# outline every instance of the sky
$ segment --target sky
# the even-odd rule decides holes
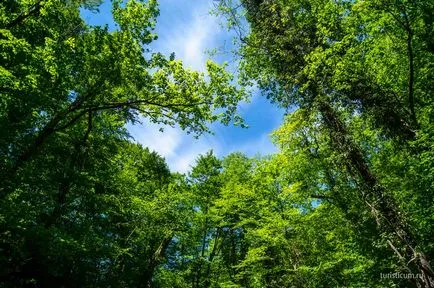
[[[226,126],[216,123],[210,125],[213,134],[202,135],[199,139],[187,134],[179,128],[164,127],[164,132],[159,131],[161,126],[150,123],[144,119],[140,125],[128,125],[128,129],[133,139],[164,157],[172,171],[187,173],[191,168],[198,156],[211,150],[219,157],[223,157],[232,152],[242,152],[249,156],[266,155],[276,152],[277,148],[272,143],[268,135],[282,123],[284,111],[271,104],[257,91],[252,93],[250,103],[240,103],[238,113],[242,116],[249,128],[243,128],[230,124]],[[205,52],[215,48],[229,51],[232,47],[232,39],[234,35],[227,30],[222,24],[223,20],[209,14],[213,0],[160,0],[160,15],[157,20],[156,31],[159,39],[151,43],[151,49],[155,52],[160,52],[167,55],[174,52],[177,59],[182,60],[185,66],[204,72],[206,60],[211,57]],[[97,12],[81,11],[85,21],[93,25],[109,25],[109,28],[114,28],[110,12],[110,3],[104,2]],[[230,53],[211,58],[219,63],[226,61],[235,65]]]

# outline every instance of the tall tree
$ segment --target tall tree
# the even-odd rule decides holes
[[[397,203],[398,196],[379,179],[372,167],[370,156],[364,144],[353,136],[348,123],[354,117],[360,114],[367,125],[380,132],[381,138],[394,139],[398,149],[405,150],[415,139],[424,138],[433,114],[425,108],[431,101],[427,95],[432,93],[432,80],[426,78],[426,73],[432,70],[433,55],[429,49],[425,36],[431,31],[432,21],[425,17],[433,7],[417,1],[268,1],[241,1],[251,32],[241,38],[241,75],[248,81],[254,80],[270,99],[282,107],[302,109],[304,113],[297,113],[297,117],[318,117],[317,124],[330,133],[330,144],[337,153],[344,156],[338,159],[358,186],[357,198],[378,224],[377,239],[384,239],[398,258],[404,270],[423,275],[414,280],[419,287],[434,287],[434,274],[429,262],[430,249],[419,240],[425,236],[418,234]],[[236,7],[229,7],[232,1],[220,1],[224,3],[222,10],[230,17],[231,23],[241,23],[236,18]],[[420,157],[415,147],[413,157]],[[423,196],[426,190],[418,190],[418,194]]]

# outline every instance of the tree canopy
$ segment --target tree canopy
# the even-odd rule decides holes
[[[187,68],[173,55],[151,52],[150,45],[157,37],[154,31],[159,10],[157,0],[111,0],[115,29],[87,24],[81,17],[81,9],[97,9],[101,2],[96,0],[10,0],[0,4],[0,287],[380,287],[434,288],[433,260],[434,256],[434,104],[432,95],[434,91],[434,5],[433,1],[379,0],[364,1],[296,0],[218,0],[215,8],[238,33],[236,54],[239,58],[236,74],[226,72],[226,66],[208,60],[204,74]],[[133,141],[125,125],[142,121],[179,128],[198,137],[210,131],[209,123],[243,124],[236,107],[254,86],[274,104],[288,110],[283,123],[271,136],[279,151],[271,155],[250,157],[238,151],[222,156],[210,151],[198,157],[188,173],[182,174],[170,170],[164,157]]]

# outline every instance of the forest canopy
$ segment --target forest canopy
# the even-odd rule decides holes
[[[389,287],[434,288],[434,113],[434,2],[398,0],[214,0],[214,11],[235,33],[236,72],[229,72],[227,65],[207,60],[205,72],[188,69],[175,55],[155,52],[150,47],[157,38],[155,29],[160,11],[158,0],[113,0],[109,2],[116,29],[86,23],[81,13],[85,9],[99,9],[101,0],[5,0],[0,6],[0,287]],[[271,136],[279,151],[270,155],[251,157],[237,151],[221,157],[212,151],[198,156],[189,172],[182,174],[171,170],[163,157],[132,139],[126,126],[146,119],[146,123],[179,128],[198,137],[212,131],[210,123],[245,125],[237,111],[240,102],[249,98],[249,92],[256,89],[276,106],[288,111],[280,126]]]

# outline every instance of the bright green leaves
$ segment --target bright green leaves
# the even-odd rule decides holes
[[[157,36],[151,32],[155,26],[155,20],[159,13],[157,1],[153,0],[148,1],[136,0],[129,1],[115,0],[113,3],[113,16],[115,21],[120,27],[121,31],[131,33],[132,37],[139,41],[142,45],[147,44],[157,39]]]
[[[202,274],[210,273],[212,259],[223,244],[223,236],[206,210],[210,210],[221,183],[218,166],[210,183],[193,189],[182,175],[172,175],[163,160],[156,154],[129,142],[125,124],[147,118],[150,122],[179,127],[196,136],[209,131],[208,122],[243,123],[236,113],[237,103],[247,97],[245,91],[237,86],[226,66],[208,62],[206,72],[202,73],[185,68],[172,54],[166,57],[159,53],[150,54],[149,43],[157,38],[153,31],[158,13],[157,1],[113,1],[113,17],[117,25],[113,32],[108,27],[88,26],[80,16],[80,7],[95,9],[100,1],[11,1],[0,4],[0,144],[0,201],[1,211],[0,251],[12,251],[0,260],[0,266],[9,268],[0,272],[0,278],[16,286],[32,283],[41,286],[114,286],[119,287],[150,286],[161,263],[169,266],[176,262],[178,244],[183,240],[183,252],[194,254]],[[197,239],[202,243],[204,233],[206,238],[216,234],[216,240],[206,242],[210,250],[206,256],[198,256]],[[194,213],[199,205],[203,208],[201,217]],[[192,193],[206,187],[205,193]],[[212,165],[220,163],[214,158]]]
[[[426,220],[432,218],[411,209],[430,210],[424,188],[417,191],[407,186],[415,176],[408,168],[413,166],[413,158],[420,160],[420,152],[400,145],[410,145],[430,124],[419,125],[420,119],[427,119],[426,103],[432,103],[426,96],[432,85],[426,85],[430,54],[422,48],[427,42],[422,37],[427,31],[421,28],[427,23],[421,9],[429,7],[423,4],[409,1],[394,2],[390,1],[246,1],[241,2],[251,29],[239,46],[241,76],[246,85],[257,84],[268,98],[290,111],[291,106],[298,109],[289,116],[283,126],[273,136],[283,151],[272,160],[283,168],[276,178],[285,183],[283,191],[288,191],[286,200],[300,208],[307,216],[314,215],[323,207],[333,207],[357,229],[350,228],[365,256],[385,264],[375,269],[399,269],[392,254],[403,259],[401,268],[424,274],[420,267],[406,267],[405,262],[413,262],[414,257],[392,249],[386,253],[387,241],[396,243],[400,251],[411,251],[419,249],[428,255],[430,248],[416,239],[426,239],[426,232],[419,224],[430,226]],[[292,285],[301,287],[348,286],[345,273],[369,273],[373,266],[349,250],[338,250],[346,244],[344,236],[340,248],[315,245],[308,253],[321,254],[332,249],[332,253],[318,257],[324,261],[311,265],[304,265],[297,271],[306,271]],[[231,14],[240,7],[227,7],[232,1],[221,1],[223,13]],[[361,274],[350,281],[357,287],[361,285]],[[401,241],[393,235],[406,234],[409,240]],[[334,241],[334,234],[325,237],[325,243]],[[429,287],[428,281],[420,280],[419,286]],[[310,224],[322,223],[319,218]],[[345,265],[355,265],[351,269]],[[429,272],[428,278],[434,276]]]
[[[173,55],[149,54],[158,8],[157,1],[112,1],[116,28],[86,26],[80,15],[80,7],[95,8],[99,1],[51,1],[11,1],[0,5],[0,155],[1,181],[0,250],[5,255],[0,258],[0,277],[14,286],[32,283],[37,286],[124,287],[150,286],[171,287],[387,287],[409,283],[380,279],[379,273],[396,271],[417,261],[411,251],[426,251],[432,259],[433,201],[433,155],[431,64],[432,5],[413,1],[390,2],[386,0],[362,1],[242,1],[246,18],[250,23],[250,35],[241,39],[240,79],[243,86],[257,84],[271,100],[288,109],[297,106],[272,137],[282,152],[267,158],[252,159],[236,152],[220,160],[211,153],[201,156],[188,175],[171,174],[163,158],[129,141],[125,124],[147,118],[150,122],[179,127],[196,136],[209,131],[208,122],[244,124],[236,113],[238,101],[247,99],[245,87],[239,87],[223,65],[208,61],[204,73],[188,69]],[[397,248],[407,259],[400,261],[387,246],[404,235],[411,235]],[[389,225],[383,231],[377,217],[380,213]],[[234,13],[230,25],[244,24]],[[231,7],[219,7],[225,13],[232,13]]]
[[[210,267],[215,267],[214,273],[219,273],[220,285],[224,287],[290,287],[327,287],[351,282],[354,288],[368,283],[364,277],[371,272],[374,263],[361,255],[352,225],[337,208],[326,201],[316,203],[315,208],[305,200],[308,192],[319,193],[313,189],[308,191],[309,186],[318,188],[314,173],[306,170],[294,172],[295,167],[287,165],[289,162],[304,161],[299,165],[305,165],[312,160],[305,152],[299,151],[304,156],[294,159],[295,154],[281,154],[269,159],[250,159],[238,153],[232,154],[223,159],[222,169],[216,169],[208,155],[199,159],[198,165],[193,168],[196,181],[197,193],[204,193],[210,186],[204,185],[219,177],[223,180],[219,186],[213,186],[214,192],[210,198],[212,210],[197,209],[197,213],[204,216],[200,223],[217,224],[218,230],[226,231],[223,235],[223,239],[217,238],[215,234],[208,234],[205,247],[209,249],[204,254],[208,256],[213,247],[222,241],[226,245],[221,247]],[[304,182],[295,182],[296,177]],[[227,273],[234,276],[226,278]],[[320,168],[308,166],[312,169]]]
[[[79,8],[80,2],[64,3],[60,1],[49,1],[37,2],[33,12],[25,19],[18,21],[11,30],[3,30],[1,44],[4,49],[0,52],[3,59],[1,80],[4,88],[0,92],[9,97],[2,97],[1,123],[12,123],[10,130],[3,134],[2,152],[8,150],[11,157],[7,173],[13,174],[40,150],[53,135],[77,124],[87,115],[102,113],[115,115],[117,119],[112,127],[117,130],[128,122],[137,122],[143,117],[154,123],[177,126],[196,136],[209,131],[207,123],[217,121],[227,124],[231,122],[242,125],[242,120],[236,113],[237,103],[247,97],[244,90],[236,86],[231,75],[221,66],[211,62],[207,63],[207,73],[203,74],[186,68],[172,56],[166,57],[158,53],[150,55],[147,46],[156,37],[152,33],[158,13],[157,1],[113,1],[113,16],[120,28],[110,32],[107,27],[87,27],[80,17]]]
[[[359,110],[375,118],[375,125],[380,128],[389,136],[410,139],[417,125],[418,110],[424,107],[416,103],[427,101],[421,79],[415,75],[425,75],[429,54],[420,47],[424,46],[422,13],[415,13],[421,9],[424,4],[407,2],[400,4],[387,1],[242,1],[251,30],[240,45],[241,62],[240,68],[244,83],[257,83],[270,99],[285,108],[294,105],[301,107],[310,107],[318,94],[328,94],[332,101],[339,102],[348,109]],[[220,10],[231,15],[232,8],[239,11],[240,7],[227,7],[231,1],[221,1],[223,6]],[[388,109],[391,105],[396,109]]]
[[[234,121],[235,124],[244,126],[242,118],[236,114],[237,105],[240,101],[244,101],[248,100],[248,95],[244,89],[244,88],[236,86],[234,82],[234,76],[225,70],[228,64],[219,65],[209,60],[207,63],[208,78],[209,76],[208,90],[212,97],[213,108],[218,110],[224,111],[219,114],[213,116],[214,120],[218,120],[227,125],[230,121]]]
[[[238,89],[233,82],[232,76],[224,70],[224,66],[220,66],[212,62],[207,62],[207,74],[191,71],[183,67],[182,62],[173,60],[161,63],[161,59],[159,63],[164,65],[155,72],[151,76],[155,82],[154,87],[143,92],[149,94],[150,118],[152,122],[159,122],[161,117],[165,123],[171,125],[178,124],[182,129],[199,134],[208,131],[206,122],[220,121],[226,125],[233,120],[237,125],[242,122],[240,118],[235,115],[238,102],[246,98],[246,94],[242,89]]]

